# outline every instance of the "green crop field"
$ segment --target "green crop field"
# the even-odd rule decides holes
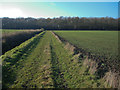
[[[15,29],[17,30],[13,29],[4,29],[0,30],[0,32],[1,30],[4,37],[4,34],[10,34],[23,32],[36,31],[38,30],[21,30]]]
[[[118,32],[116,31],[57,31],[54,33],[56,33],[60,36],[67,40],[78,47],[85,49],[87,51],[94,53],[104,55],[113,56],[117,57],[115,56],[118,55]]]
[[[118,59],[118,31],[55,31],[55,33],[59,35],[59,36],[63,38],[74,45],[83,50],[86,52],[90,52],[91,54],[92,55],[93,55],[99,58],[99,57],[103,58],[103,57],[109,61],[108,63],[112,65],[113,65],[113,63],[115,64],[118,69],[119,63],[117,62],[120,62]]]
[[[5,33],[10,33],[22,31],[24,30],[17,30],[9,29],[11,30],[7,29],[3,29],[5,30],[2,30],[3,35]]]
[[[65,43],[59,41],[58,39],[52,31],[43,31],[33,37],[29,39],[12,49],[6,52],[0,58],[2,58],[2,84],[3,88],[105,88],[112,87],[105,83],[105,82],[103,78],[99,78],[96,74],[91,74],[91,73],[88,66],[84,65],[85,64],[84,59],[86,59],[86,54],[82,57],[79,56],[83,54],[73,54],[73,52],[67,48],[66,47]],[[96,55],[104,55],[112,57],[110,58],[115,58],[114,54],[115,55],[117,56],[117,50],[118,46],[117,45],[118,41],[117,36],[117,32],[113,32],[93,31],[64,31],[55,31],[56,34],[65,39],[69,42],[86,51]]]

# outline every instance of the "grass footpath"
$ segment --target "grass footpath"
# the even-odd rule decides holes
[[[87,67],[86,67],[82,65],[83,63],[82,59],[77,57],[77,55],[73,55],[69,53],[71,52],[69,51],[64,48],[64,44],[59,42],[51,32],[46,32],[43,36],[43,34],[38,36],[33,44],[32,42],[30,47],[29,48],[25,50],[27,51],[17,53],[17,51],[11,55],[15,57],[13,54],[17,54],[19,56],[20,54],[20,57],[15,59],[8,59],[9,53],[12,51],[9,51],[3,59],[3,88],[89,88],[104,87],[104,86],[101,81],[96,78],[96,76],[90,74]],[[12,62],[8,60],[14,60],[13,63],[9,63]],[[36,45],[35,43],[36,41]]]
[[[12,65],[11,70],[16,73],[15,77],[16,76],[14,81],[15,82],[10,85],[8,85],[8,87],[13,88],[42,88],[46,87],[48,88],[53,87],[52,80],[50,76],[51,72],[50,59],[51,57],[49,51],[50,53],[49,49],[50,51],[49,45],[50,41],[48,37],[49,37],[49,32],[47,35],[47,33],[37,42],[39,42],[27,57],[22,57],[17,63],[19,64],[15,64],[13,67]]]
[[[102,83],[101,85],[101,80],[97,80],[97,79],[94,75],[90,75],[90,73],[88,71],[87,67],[82,66],[83,62],[80,58],[75,57],[78,55],[72,56],[68,50],[65,50],[64,46],[61,42],[60,44],[57,39],[53,36],[52,35],[51,50],[52,56],[52,60],[54,75],[55,76],[57,77],[54,77],[55,85],[57,88],[61,88],[65,87],[70,88],[91,88],[104,87]]]

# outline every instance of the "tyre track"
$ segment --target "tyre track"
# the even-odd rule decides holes
[[[51,47],[51,61],[52,67],[51,66],[52,70],[53,73],[52,78],[54,82],[54,87],[57,88],[67,88],[66,84],[65,86],[64,83],[64,78],[62,72],[61,73],[59,66],[60,68],[59,63],[58,59],[59,59],[57,56],[55,51],[53,50],[55,49],[53,44],[53,40],[51,40],[50,49]]]

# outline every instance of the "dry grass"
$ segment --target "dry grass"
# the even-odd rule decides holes
[[[115,88],[119,88],[120,90],[120,77],[119,73],[114,73],[111,71],[109,71],[109,73],[108,71],[104,77],[104,79],[107,87],[108,84],[109,86]]]
[[[7,51],[19,45],[23,42],[29,39],[35,35],[41,32],[40,30],[24,30],[26,31],[21,31],[9,32],[11,33],[7,32],[7,31],[2,34],[2,54],[3,54]]]

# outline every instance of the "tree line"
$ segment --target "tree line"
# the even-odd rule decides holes
[[[63,16],[56,18],[30,18],[32,17],[24,18],[10,18],[6,17],[2,18],[2,28],[5,29],[37,29],[44,28],[46,30],[118,30],[118,22],[120,19],[120,18],[118,19],[113,18],[109,17],[93,18],[89,18],[81,17],[83,18],[77,17],[61,17]]]

